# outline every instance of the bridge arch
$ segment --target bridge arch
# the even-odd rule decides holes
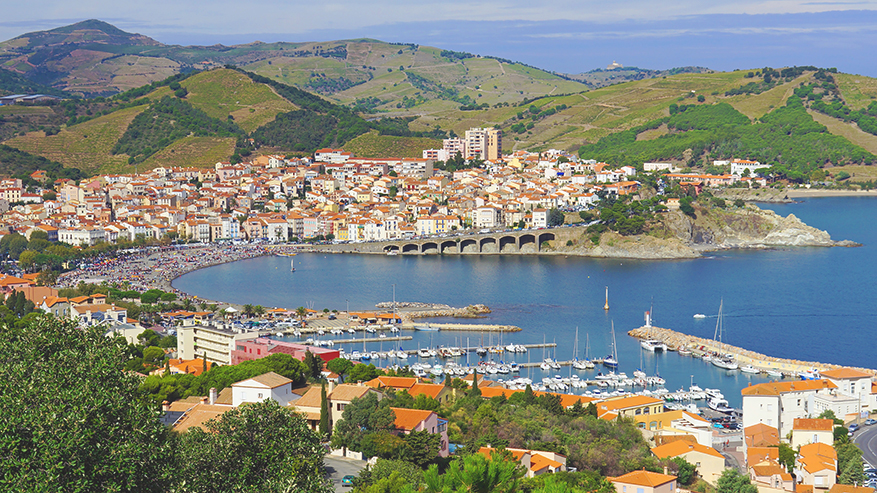
[[[535,235],[527,233],[529,234],[523,234],[518,237],[518,245],[520,253],[536,253],[539,249],[536,243]]]
[[[441,254],[454,254],[459,253],[458,244],[457,242],[450,240],[445,241],[441,242],[439,250]]]
[[[499,238],[499,242],[498,249],[500,253],[515,253],[518,251],[517,240],[514,236],[503,236]]]
[[[430,242],[425,242],[421,244],[421,253],[425,255],[430,254],[438,254],[439,252],[438,244],[435,242],[428,241]]]
[[[384,253],[389,253],[394,252],[399,253],[400,249],[398,245],[392,244],[388,245],[386,245],[383,249]]]
[[[499,251],[497,245],[496,239],[492,237],[484,237],[479,240],[480,252],[483,253],[498,253]]]
[[[409,244],[404,244],[402,247],[402,253],[405,254],[415,254],[420,253],[420,248],[418,244],[414,243],[407,243]]]
[[[538,250],[541,251],[541,245],[546,242],[556,240],[556,238],[555,234],[550,232],[545,232],[547,233],[542,233],[538,235]]]
[[[475,239],[463,239],[459,245],[460,253],[467,254],[476,254],[480,253],[480,249],[479,244]]]

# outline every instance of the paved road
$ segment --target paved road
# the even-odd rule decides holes
[[[854,434],[853,441],[862,451],[864,459],[873,466],[877,466],[877,426],[871,425],[873,426],[863,426]]]
[[[358,475],[361,470],[365,468],[366,464],[365,461],[329,456],[327,455],[324,460],[325,467],[327,476],[332,483],[336,492],[350,491],[351,487],[342,487],[341,482],[342,478],[346,475]]]

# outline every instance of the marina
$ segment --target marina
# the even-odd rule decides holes
[[[478,321],[463,321],[451,316],[415,320],[418,325],[465,322],[523,327],[516,333],[492,332],[495,337],[501,334],[505,344],[535,344],[556,339],[558,361],[584,360],[584,342],[589,341],[591,356],[603,357],[612,351],[611,324],[615,322],[619,371],[632,375],[643,355],[642,370],[663,377],[670,392],[689,387],[693,379],[700,387],[720,389],[732,408],[741,405],[741,388],[810,370],[835,366],[868,367],[874,363],[869,345],[853,341],[869,341],[877,316],[871,308],[871,287],[861,273],[877,267],[877,231],[854,218],[873,214],[877,201],[872,198],[825,198],[798,204],[769,205],[783,215],[793,213],[809,224],[829,230],[834,237],[854,239],[866,245],[860,248],[793,248],[758,251],[726,251],[699,260],[661,261],[512,256],[388,256],[297,254],[295,273],[291,275],[289,258],[265,256],[194,271],[173,281],[176,288],[204,298],[290,309],[304,305],[317,309],[367,311],[391,298],[394,283],[399,300],[461,307],[480,302],[491,308]],[[476,346],[481,331],[414,331],[402,347]],[[697,356],[710,353],[735,354],[739,370],[724,370]],[[627,337],[629,330],[642,326],[644,310],[650,310],[654,325],[671,329],[681,339],[642,327],[642,337]],[[537,381],[561,373],[569,379],[570,365],[562,369],[523,368]],[[723,297],[723,347],[714,342],[716,312]],[[661,340],[669,350],[652,352],[642,348],[642,339]],[[607,285],[612,292],[611,310],[604,310]],[[579,352],[574,356],[576,327],[579,333]],[[747,364],[760,371],[754,374],[743,370]],[[368,348],[378,350],[378,343],[368,343]],[[526,363],[526,357],[516,356],[518,363]],[[544,360],[533,354],[530,362]],[[723,279],[721,287],[713,280]]]

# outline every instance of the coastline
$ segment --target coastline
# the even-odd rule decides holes
[[[628,335],[641,340],[650,339],[660,340],[674,349],[687,348],[694,349],[700,352],[714,352],[722,354],[731,354],[741,366],[750,365],[761,370],[776,370],[795,375],[813,369],[823,370],[843,368],[849,368],[848,366],[774,357],[716,341],[686,334],[669,329],[651,326],[644,326],[628,331]],[[854,368],[856,369],[877,376],[877,370],[869,368]]]
[[[877,197],[877,190],[839,190],[817,189],[788,189],[787,194],[786,195],[790,198],[807,198],[830,197]]]

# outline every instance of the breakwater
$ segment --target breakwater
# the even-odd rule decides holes
[[[662,341],[674,350],[686,349],[703,353],[731,354],[737,360],[740,365],[751,365],[760,370],[776,370],[792,375],[812,369],[825,370],[849,367],[841,365],[773,357],[713,340],[684,334],[670,329],[651,326],[644,326],[629,331],[628,335],[638,339],[654,339]],[[877,370],[868,368],[854,368],[873,375],[877,375]]]

